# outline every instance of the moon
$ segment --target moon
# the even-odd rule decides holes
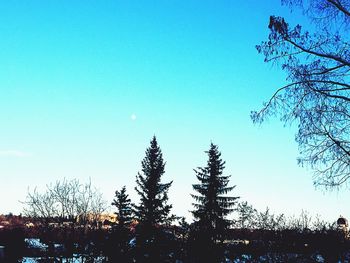
[[[132,121],[135,121],[136,119],[136,115],[133,113],[130,117]]]

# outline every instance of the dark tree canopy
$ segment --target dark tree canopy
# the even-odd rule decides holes
[[[136,180],[137,186],[135,189],[140,197],[140,204],[135,206],[135,211],[136,219],[141,223],[147,225],[154,226],[154,225],[167,223],[171,218],[169,215],[172,205],[168,205],[168,191],[172,183],[173,182],[165,183],[161,183],[161,178],[164,173],[165,162],[163,160],[162,153],[155,136],[154,136],[150,142],[150,146],[146,151],[146,155],[141,164],[142,166],[142,173],[138,173]]]
[[[279,87],[269,100],[260,111],[251,112],[253,121],[260,123],[270,116],[280,115],[282,121],[286,123],[298,122],[298,130],[296,140],[300,149],[300,156],[298,160],[300,164],[309,166],[315,170],[314,182],[316,186],[334,187],[339,186],[347,182],[350,176],[350,84],[349,80],[350,60],[349,40],[350,18],[350,0],[285,0],[281,2],[292,7],[302,8],[303,14],[308,17],[311,24],[307,25],[315,32],[310,32],[299,25],[294,26],[289,25],[285,18],[271,15],[268,27],[270,31],[268,39],[257,46],[257,51],[265,56],[265,62],[278,64],[287,75],[287,85]]]
[[[117,190],[115,193],[115,198],[111,204],[117,208],[116,216],[117,214],[118,220],[118,226],[121,227],[125,227],[129,226],[132,220],[132,213],[131,202],[128,196],[128,194],[126,194],[126,188],[124,185],[120,191]]]
[[[222,174],[225,167],[225,163],[221,158],[221,154],[218,150],[217,146],[211,143],[209,151],[207,151],[208,157],[207,165],[204,167],[199,167],[194,170],[199,183],[193,185],[193,189],[198,193],[190,195],[196,200],[193,204],[195,209],[192,213],[197,222],[199,228],[198,230],[209,235],[210,240],[215,243],[217,240],[221,240],[226,229],[231,224],[230,220],[226,219],[226,216],[232,212],[235,201],[239,197],[232,197],[225,195],[229,192],[234,189],[235,186],[229,187],[228,185],[230,176],[223,176]]]

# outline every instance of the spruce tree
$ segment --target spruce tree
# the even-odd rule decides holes
[[[115,192],[115,198],[111,204],[117,208],[117,210],[115,213],[117,216],[118,221],[113,227],[106,244],[106,254],[110,257],[112,262],[127,262],[128,254],[128,243],[131,237],[129,228],[132,220],[132,211],[131,202],[126,192],[126,188],[124,185],[121,190]]]
[[[142,166],[142,172],[137,175],[136,180],[137,186],[135,189],[140,197],[140,202],[138,205],[134,205],[134,211],[136,219],[139,223],[136,228],[136,246],[137,250],[136,259],[137,262],[160,262],[164,261],[163,256],[167,254],[163,246],[168,242],[164,240],[165,236],[161,226],[168,223],[174,218],[169,215],[172,205],[168,205],[168,191],[172,183],[172,181],[168,183],[161,183],[161,178],[164,173],[165,162],[163,160],[162,153],[155,136],[154,136],[150,142],[150,146],[146,151],[146,155],[141,164]],[[148,258],[144,258],[146,254]]]
[[[161,178],[164,173],[165,162],[163,160],[162,153],[155,136],[151,140],[150,146],[146,151],[146,155],[141,164],[142,166],[142,173],[138,173],[136,180],[137,186],[135,189],[140,197],[141,197],[139,205],[135,205],[135,214],[138,221],[143,224],[153,226],[166,223],[170,218],[169,213],[172,207],[172,205],[167,204],[168,198],[168,191],[172,183],[172,181],[168,183],[161,183]]]
[[[223,176],[222,174],[225,167],[225,162],[221,158],[221,154],[218,150],[218,146],[211,143],[209,151],[206,151],[209,157],[206,166],[194,169],[196,176],[199,181],[199,184],[194,184],[193,188],[198,194],[191,194],[195,201],[193,204],[195,210],[191,212],[196,220],[195,224],[196,224],[198,232],[204,234],[210,243],[215,244],[217,240],[223,240],[225,231],[232,222],[225,217],[234,210],[235,200],[239,198],[225,195],[236,187],[234,186],[228,186],[230,176]]]
[[[115,198],[111,204],[117,208],[117,210],[116,214],[118,218],[118,223],[116,224],[120,227],[127,227],[130,225],[132,218],[132,211],[131,202],[127,194],[126,193],[126,188],[124,185],[120,191],[117,190],[115,193]]]

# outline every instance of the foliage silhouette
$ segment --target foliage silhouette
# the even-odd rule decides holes
[[[120,262],[128,262],[129,246],[128,244],[131,237],[130,229],[130,225],[132,221],[132,210],[131,201],[128,196],[126,192],[126,188],[124,185],[121,190],[115,192],[115,198],[111,204],[117,208],[116,214],[118,222],[113,225],[111,234],[107,243],[108,254],[112,260],[117,260]]]
[[[140,202],[138,205],[134,205],[134,211],[135,217],[138,222],[136,229],[136,247],[137,257],[140,262],[146,261],[153,262],[159,261],[162,256],[158,251],[162,251],[162,240],[166,239],[166,234],[162,230],[161,225],[168,224],[175,218],[169,215],[172,205],[168,205],[168,191],[172,183],[161,183],[161,178],[166,170],[164,170],[165,164],[163,159],[162,152],[158,144],[155,135],[151,140],[149,148],[146,149],[146,155],[141,164],[142,166],[142,173],[138,173],[136,180],[137,186],[135,189],[140,197]]]
[[[224,242],[225,237],[225,233],[232,222],[225,217],[235,210],[233,208],[238,197],[225,196],[227,193],[233,190],[235,186],[229,187],[228,185],[230,176],[223,176],[222,174],[225,167],[225,163],[221,158],[221,154],[218,150],[218,146],[211,143],[209,151],[207,151],[208,157],[207,165],[204,167],[199,167],[195,170],[196,176],[200,183],[193,185],[193,189],[199,194],[191,194],[195,201],[193,204],[195,210],[191,212],[196,220],[193,226],[191,236],[192,248],[195,259],[196,258],[201,262],[217,262],[220,252],[220,248],[217,244],[218,241]],[[210,251],[210,253],[203,253],[203,249],[206,251]]]
[[[349,138],[350,130],[350,87],[349,83],[350,57],[349,46],[350,0],[284,0],[283,3],[293,7],[301,7],[315,29],[314,33],[307,31],[300,25],[290,26],[283,17],[271,16],[269,24],[270,33],[268,39],[257,46],[257,51],[265,56],[265,62],[279,64],[287,76],[287,84],[278,88],[261,110],[252,112],[251,116],[254,122],[260,123],[270,116],[280,115],[283,122],[288,123],[297,122],[299,128],[295,138],[299,145],[301,155],[298,160],[301,165],[307,165],[314,169],[314,185],[323,186],[327,189],[337,187],[347,182],[350,177],[350,142]]]
[[[117,190],[115,193],[115,198],[111,204],[117,208],[117,212],[116,213],[118,222],[117,223],[118,227],[122,228],[125,227],[129,227],[130,224],[132,220],[132,211],[131,200],[130,200],[128,195],[126,192],[126,188],[124,185],[120,191]]]

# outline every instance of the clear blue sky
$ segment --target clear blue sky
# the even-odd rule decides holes
[[[303,18],[281,7],[279,0],[263,1],[235,1],[231,0],[211,1],[151,1],[114,1],[34,1],[13,0],[0,2],[0,172],[1,176],[0,213],[21,212],[22,206],[19,200],[24,200],[28,187],[43,189],[46,184],[64,178],[76,178],[85,183],[89,178],[103,193],[108,202],[112,201],[115,190],[125,185],[133,201],[139,201],[135,191],[135,177],[141,166],[141,160],[152,136],[156,135],[167,163],[164,181],[174,180],[169,196],[175,214],[188,216],[191,205],[192,184],[196,182],[193,169],[206,163],[205,153],[211,142],[218,144],[226,163],[226,173],[232,175],[231,183],[237,186],[232,194],[240,196],[259,209],[269,206],[272,211],[289,215],[300,213],[301,209],[320,214],[327,220],[335,220],[339,214],[350,217],[350,208],[345,201],[350,197],[347,190],[336,193],[323,193],[312,186],[312,171],[297,167],[298,148],[294,140],[295,127],[285,127],[275,119],[259,127],[253,125],[249,117],[250,111],[259,108],[278,86],[284,83],[284,75],[279,69],[263,63],[263,57],[258,55],[254,47],[268,36],[267,24],[270,14],[286,15],[293,23]]]

